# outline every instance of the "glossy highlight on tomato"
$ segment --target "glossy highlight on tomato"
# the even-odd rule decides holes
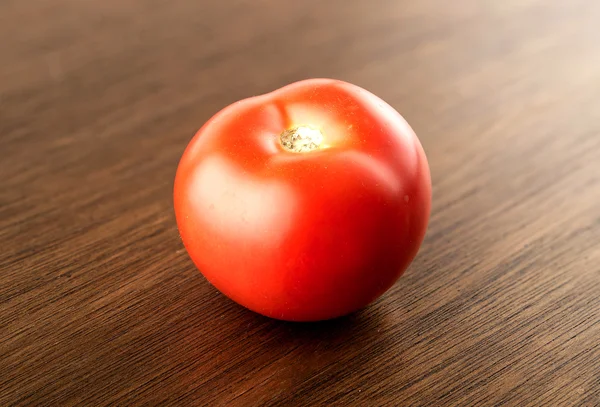
[[[195,265],[214,287],[242,306],[268,317],[292,321],[314,321],[335,318],[361,309],[382,295],[398,280],[416,256],[427,229],[431,204],[431,181],[427,158],[415,133],[398,112],[378,97],[356,85],[333,79],[309,79],[290,84],[270,93],[245,99],[224,108],[200,128],[185,150],[178,166],[174,187],[174,206],[178,228],[185,247]]]

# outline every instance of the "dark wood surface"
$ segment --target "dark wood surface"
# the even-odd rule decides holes
[[[600,406],[600,27],[600,1],[553,0],[365,1],[157,1],[3,0],[0,9],[0,406],[114,406],[118,405],[253,406]],[[290,324],[262,318],[230,302],[209,285],[191,263],[178,236],[172,208],[172,184],[178,160],[190,137],[211,115],[229,103],[308,77],[333,77],[361,85],[389,102],[405,116],[422,140],[431,164],[434,196],[433,211],[426,241],[411,268],[383,298],[355,315],[325,324]]]

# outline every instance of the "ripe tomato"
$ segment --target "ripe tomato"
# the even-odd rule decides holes
[[[344,315],[362,308],[377,298],[393,285],[413,260],[423,240],[429,219],[431,199],[430,171],[422,146],[411,128],[395,110],[376,96],[357,86],[337,80],[311,79],[291,84],[270,93],[236,102],[216,114],[194,136],[180,160],[174,184],[174,205],[179,232],[190,257],[209,282],[234,301],[260,314],[279,319],[297,321],[324,320]]]

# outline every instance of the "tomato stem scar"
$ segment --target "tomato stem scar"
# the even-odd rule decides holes
[[[284,130],[280,136],[280,142],[285,150],[293,152],[308,152],[319,148],[323,140],[323,136],[320,130],[305,126],[300,126]]]

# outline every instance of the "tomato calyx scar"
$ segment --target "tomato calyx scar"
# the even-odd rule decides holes
[[[299,153],[312,151],[320,148],[323,141],[323,135],[320,130],[307,126],[303,125],[284,130],[280,136],[280,143],[285,150]]]

